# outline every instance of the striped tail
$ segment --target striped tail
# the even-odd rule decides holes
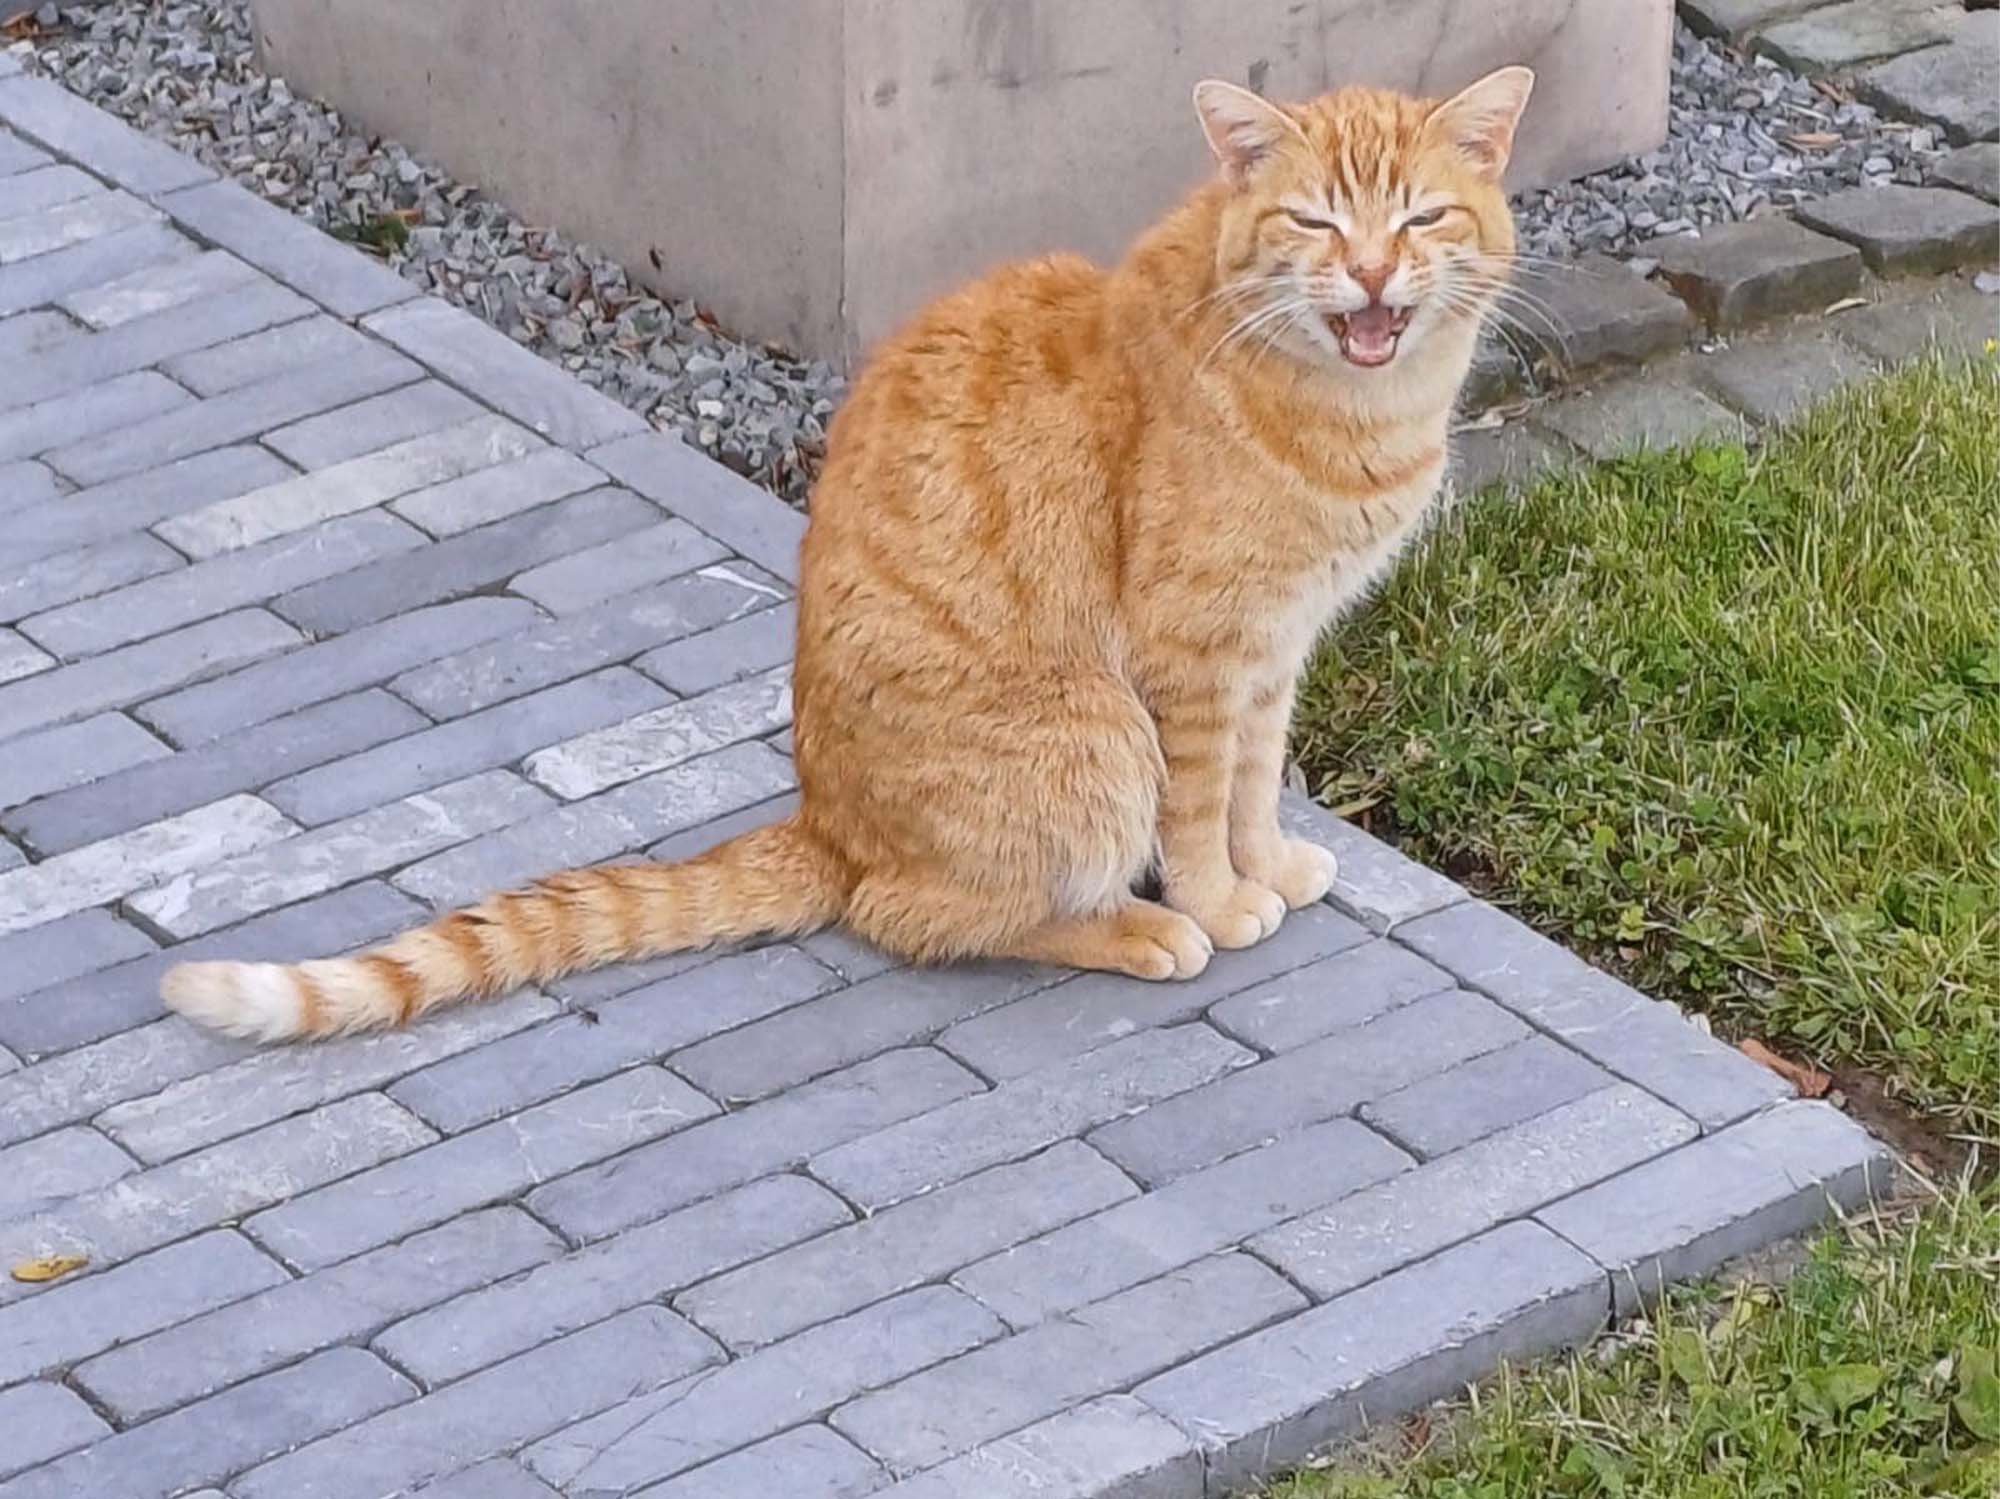
[[[405,1025],[433,1008],[473,997],[488,997],[585,969],[766,934],[787,935],[815,929],[837,919],[845,908],[848,882],[839,863],[814,842],[795,817],[739,836],[683,863],[610,866],[559,872],[523,890],[499,894],[354,956],[300,963],[192,962],[173,967],[162,977],[161,994],[168,1007],[214,1029],[264,1042]]]

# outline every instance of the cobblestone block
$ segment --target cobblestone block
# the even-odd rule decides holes
[[[24,1216],[57,1206],[63,1200],[105,1186],[134,1170],[132,1159],[97,1132],[84,1127],[71,1127],[0,1150],[0,1220]]]
[[[0,175],[9,175],[45,166],[51,163],[53,158],[10,132],[0,130]],[[0,63],[0,73],[19,72],[18,64],[10,56]]]
[[[1938,349],[1947,355],[1976,360],[1988,358],[1987,346],[2000,338],[2000,300],[1962,286],[1951,286],[1937,294],[1911,302],[1886,302],[1840,315],[1832,324],[1834,331],[1865,354],[1885,364],[1899,365]]]
[[[553,1491],[507,1459],[497,1458],[476,1465],[414,1491],[425,1499],[562,1499]]]
[[[644,1306],[535,1350],[448,1388],[281,1457],[237,1480],[233,1486],[240,1499],[348,1499],[359,1492],[390,1494],[481,1461],[706,1366],[719,1355],[713,1344],[661,1308]]]
[[[61,1210],[0,1225],[0,1250],[10,1262],[45,1254],[81,1253],[95,1266],[111,1266],[198,1230],[240,1217],[273,1201],[284,1199],[410,1151],[435,1138],[432,1132],[381,1095],[362,1095],[133,1175],[66,1204]],[[17,1301],[45,1288],[0,1281],[0,1304]]]
[[[390,685],[400,695],[438,719],[456,717],[630,657],[634,653],[738,617],[763,606],[760,594],[738,583],[697,574],[576,615],[543,623],[408,673]]]
[[[454,904],[561,869],[592,864],[636,849],[679,827],[696,825],[728,811],[768,799],[794,785],[789,763],[757,743],[737,746],[633,782],[585,801],[566,805],[407,868],[394,878],[397,886],[435,905]]]
[[[737,1351],[760,1347],[902,1291],[911,1290],[978,1259],[1134,1196],[1136,1189],[1121,1173],[1080,1142],[1066,1141],[1026,1161],[999,1166],[713,1280],[677,1297],[675,1308]]]
[[[1345,1198],[1332,1207],[1277,1226],[1251,1239],[1248,1246],[1315,1296],[1329,1299],[1478,1233],[1494,1223],[1517,1217],[1695,1138],[1693,1122],[1626,1083],[1587,1096]]]
[[[1800,73],[1819,74],[1845,70],[1857,65],[1944,42],[1951,36],[1950,22],[1941,8],[1913,0],[1848,0],[1762,27],[1753,40],[1753,49]]]
[[[1663,1284],[1704,1277],[1726,1260],[1812,1228],[1835,1207],[1849,1211],[1893,1186],[1893,1159],[1859,1126],[1825,1103],[1788,1103],[1545,1207],[1536,1218],[1610,1269],[1618,1314],[1624,1316],[1658,1297]]]
[[[1473,902],[1412,925],[1401,935],[1411,946],[1610,1071],[1641,1085],[1712,1129],[1721,1127],[1791,1093],[1788,1086],[1772,1073],[1683,1020],[1673,1008],[1648,999],[1490,906]]]
[[[555,444],[577,450],[646,428],[646,421],[636,413],[584,385],[468,312],[426,297],[364,319],[365,328],[497,410],[521,422]]]
[[[1615,1084],[1615,1078],[1568,1048],[1539,1034],[1407,1086],[1362,1106],[1360,1118],[1421,1158],[1435,1158]]]
[[[1852,246],[1816,233],[1787,218],[1769,217],[1707,228],[1699,238],[1673,237],[1658,241],[1654,249],[1662,276],[1712,330],[1729,330],[1794,313],[1816,312],[1853,292],[1862,284],[1862,257]]]
[[[1232,1246],[1249,1235],[1328,1204],[1410,1167],[1410,1158],[1352,1120],[1342,1119],[1315,1126],[1277,1142],[1242,1154],[974,1264],[952,1276],[952,1281],[1017,1328],[1026,1328],[1147,1281]]]
[[[653,650],[633,661],[635,667],[682,696],[695,696],[769,669],[790,663],[796,631],[797,606],[786,603]]]
[[[429,1019],[422,1027],[335,1039],[316,1046],[261,1050],[238,1062],[172,1084],[157,1093],[112,1105],[93,1122],[142,1161],[152,1165],[344,1097],[372,1089],[441,1059],[467,1053],[546,1019],[556,1008],[553,1002],[529,990]]]
[[[39,560],[35,567],[22,567],[0,579],[0,619],[14,621],[181,567],[185,559],[150,535],[133,534]],[[22,501],[24,508],[60,498],[53,488],[42,494],[32,494]],[[0,486],[5,484],[6,470],[0,470]]]
[[[288,1196],[290,1200],[246,1220],[246,1232],[297,1268],[317,1269],[441,1222],[462,1211],[517,1193],[550,1178],[683,1128],[717,1112],[711,1102],[658,1068],[642,1067],[321,1188]],[[406,1119],[409,1115],[375,1095],[367,1095]]]
[[[216,182],[168,195],[160,200],[160,207],[208,241],[230,251],[342,317],[351,318],[417,296],[420,288],[386,267],[331,239],[316,227],[228,182]]]
[[[850,1199],[875,1210],[957,1180],[983,1168],[1030,1153],[1056,1141],[1211,1082],[1253,1060],[1252,1054],[1202,1025],[1141,1034],[1003,1083],[991,1091],[814,1156],[810,1171]]]
[[[1453,977],[1390,940],[1377,938],[1240,992],[1213,1006],[1209,1021],[1233,1037],[1268,1053],[1291,1050],[1340,1029],[1366,1021],[1416,999],[1456,987]]]
[[[1740,39],[1756,26],[1795,15],[1823,2],[1823,0],[1680,0],[1679,13],[1691,29],[1702,35],[1732,41]]]
[[[1774,425],[1794,421],[1815,405],[1844,388],[1868,379],[1874,373],[1870,364],[1831,336],[1796,335],[1774,342],[1744,343],[1703,360],[1701,367],[1702,382],[1725,403],[1759,424]]]
[[[46,507],[10,517],[5,536],[0,538],[0,558],[10,565],[68,554],[46,565],[58,570],[75,561],[74,549],[129,538],[124,534],[170,515],[279,480],[293,472],[282,461],[257,447],[234,447],[198,455],[125,480],[85,489],[61,507]]]
[[[1321,904],[1292,913],[1273,936],[1245,951],[1218,954],[1200,976],[1185,982],[1162,985],[1102,972],[1083,973],[1051,988],[955,1024],[939,1038],[939,1044],[985,1076],[997,1080],[1016,1077],[1145,1029],[1181,1024],[1199,1017],[1212,1003],[1274,973],[1291,973],[1300,987],[1310,990],[1325,967],[1324,955],[1352,947],[1367,940],[1364,928]]]
[[[788,1499],[859,1499],[886,1484],[887,1476],[877,1464],[824,1425],[801,1427],[742,1449],[647,1491],[647,1499],[738,1499],[745,1495],[784,1495]]]
[[[137,227],[109,234],[0,268],[0,316],[47,304],[73,291],[96,285],[148,264],[156,264],[197,254],[199,248],[163,222],[149,221]]]
[[[18,217],[0,219],[0,266],[57,251],[86,241],[157,220],[160,214],[144,202],[122,192],[108,192],[23,214]],[[0,83],[0,97],[5,94],[7,85]],[[0,108],[5,108],[4,97],[0,98]]]
[[[252,796],[228,799],[47,860],[35,866],[0,875],[0,932],[17,931],[114,899],[285,837],[295,826],[273,808]]]
[[[798,945],[817,961],[830,968],[850,984],[855,984],[902,966],[902,961],[843,930],[837,927],[824,929],[801,940]]]
[[[553,1235],[516,1210],[498,1207],[467,1216],[303,1279],[264,1280],[232,1300],[95,1357],[74,1370],[75,1383],[126,1425],[142,1422],[336,1343],[368,1337],[401,1316],[554,1259],[563,1251]]]
[[[1001,1332],[991,1316],[955,1291],[930,1286],[814,1330],[693,1379],[626,1401],[526,1449],[523,1464],[544,1480],[571,1493],[626,1493],[721,1457],[734,1450],[812,1420],[843,1400],[974,1348]]]
[[[727,555],[719,544],[680,520],[669,520],[613,542],[604,543],[521,572],[510,583],[511,592],[533,599],[554,615],[570,614],[630,593],[634,589],[670,579]]]
[[[529,1194],[528,1208],[575,1241],[594,1240],[771,1173],[794,1168],[816,1152],[927,1113],[980,1091],[978,1079],[932,1049],[891,1052],[758,1105],[736,1111],[679,1135],[550,1182]]]
[[[201,744],[270,720],[304,706],[325,701],[382,681],[397,673],[485,641],[510,635],[539,616],[527,601],[483,597],[466,599],[414,611],[292,653],[280,661],[269,662],[150,701],[139,716],[183,745]],[[270,615],[254,616],[277,625]],[[288,639],[298,638],[284,627]]]
[[[545,449],[525,457],[435,485],[392,501],[389,507],[436,537],[454,536],[606,484],[606,477],[576,456],[559,449]]]
[[[1565,465],[1570,457],[1567,449],[1528,423],[1514,422],[1496,429],[1458,432],[1451,437],[1450,482],[1454,496],[1469,497],[1492,487],[1520,488]]]
[[[1307,1304],[1297,1291],[1247,1255],[1216,1256],[932,1368],[839,1408],[830,1419],[833,1427],[900,1474],[928,1468],[1090,1398],[1123,1389],[1219,1344],[1300,1310]]]
[[[84,340],[88,336],[73,321],[54,311],[34,311],[0,320],[0,357],[17,364],[33,357]],[[0,190],[4,190],[6,183],[0,179]]]
[[[1891,186],[1852,189],[1801,205],[1796,214],[1806,225],[1857,246],[1870,268],[1882,274],[1926,274],[1947,271],[1962,265],[1989,266],[2000,260],[2000,212],[1967,195],[1946,188]]]
[[[36,1382],[0,1392],[0,1479],[40,1464],[108,1435],[112,1429],[75,1394],[57,1384]]]
[[[382,691],[370,690],[307,708],[166,759],[149,754],[125,769],[110,767],[98,778],[30,803],[0,820],[45,854],[58,853],[257,786],[266,781],[408,736],[426,726],[424,717]],[[130,723],[108,715],[73,727],[105,722]]]
[[[1601,1273],[1588,1259],[1544,1230],[1529,1224],[1508,1224],[1452,1250],[1139,1385],[1136,1397],[1190,1435],[1203,1452],[1210,1494],[1231,1492],[1275,1469],[1298,1463],[1324,1444],[1351,1435],[1388,1412],[1419,1408],[1483,1376],[1502,1359],[1521,1360],[1586,1341],[1602,1327],[1608,1310]]]
[[[964,1455],[886,1489],[884,1499],[1201,1499],[1205,1492],[1202,1460],[1193,1443],[1166,1420],[1129,1395],[1115,1395],[1096,1400],[970,1450]]]
[[[0,628],[0,684],[32,675],[54,664],[54,658],[11,631]]]
[[[1527,1030],[1517,1019],[1478,996],[1455,990],[1423,999],[1246,1069],[1203,1088],[1107,1125],[1090,1141],[1144,1183],[1155,1187],[1253,1146],[1347,1112],[1367,1100],[1522,1038]]]
[[[673,978],[595,1005],[588,1016],[570,1015],[405,1078],[390,1092],[406,1107],[449,1134],[462,1131],[643,1061],[659,1058],[700,1039],[782,1009],[834,987],[835,977],[795,948],[781,945],[724,957]]]
[[[409,386],[303,419],[264,435],[261,442],[305,471],[314,471],[449,427],[457,426],[482,414],[482,409],[461,393],[431,378]]]
[[[1706,443],[1741,441],[1745,433],[1741,419],[1686,383],[1655,378],[1625,380],[1549,403],[1540,410],[1539,420],[1598,460],[1609,460],[1640,451]]]
[[[634,1306],[659,1301],[686,1285],[849,1222],[851,1215],[834,1196],[800,1177],[772,1177],[540,1266],[529,1274],[458,1297],[395,1324],[375,1341],[378,1350],[431,1388]]]
[[[23,460],[0,464],[0,512],[14,512],[42,502],[57,499],[63,492],[53,471],[38,462]],[[19,616],[0,612],[0,619],[11,619]],[[0,592],[0,600],[6,595]]]
[[[593,464],[791,584],[798,582],[797,551],[805,523],[803,515],[668,434],[646,433],[597,448],[585,454]]]
[[[254,270],[225,252],[212,250],[153,265],[146,265],[109,281],[78,289],[56,299],[56,304],[93,329],[103,330],[239,288],[259,278]]]
[[[1950,153],[1931,166],[1930,174],[1932,182],[1985,199],[1989,203],[2000,202],[2000,143],[1988,141],[1963,147]]]
[[[281,1267],[232,1231],[214,1230],[85,1278],[61,1282],[41,1295],[0,1309],[0,1386],[67,1368],[98,1354],[289,1281]]]
[[[68,203],[105,191],[102,183],[73,167],[63,164],[52,164],[22,173],[0,177],[0,223]]]
[[[89,165],[92,171],[136,193],[155,194],[213,179],[214,173],[191,157],[134,130],[53,83],[34,77],[17,77],[0,82],[0,120],[53,149]]]
[[[47,454],[47,464],[73,478],[62,459],[67,444],[143,423],[148,418],[190,406],[191,398],[177,386],[156,372],[142,370],[0,413],[0,459]]]
[[[791,718],[790,669],[787,665],[686,701],[673,703],[623,722],[583,734],[530,755],[522,767],[531,780],[568,800],[580,799],[784,727]]]
[[[1327,902],[1378,934],[1389,932],[1398,924],[1469,898],[1460,886],[1375,839],[1302,796],[1287,791],[1280,799],[1280,822],[1285,831],[1321,844],[1336,855],[1339,867]]]
[[[2000,140],[2000,100],[1993,85],[2000,76],[2000,16],[1974,12],[1957,17],[1947,45],[1910,52],[1868,70],[1855,81],[1856,95],[1898,119],[1915,119],[1940,127],[1953,144]]]
[[[201,396],[218,395],[322,361],[366,357],[376,347],[346,324],[325,315],[311,315],[312,304],[286,291],[297,307],[297,321],[212,344],[162,362],[163,371]]]
[[[1545,315],[1531,320],[1523,333],[1537,357],[1562,370],[1582,370],[1610,364],[1638,363],[1684,346],[1693,325],[1686,307],[1669,292],[1635,275],[1624,262],[1594,252],[1560,267],[1522,276],[1523,290],[1538,301]]]
[[[80,1495],[118,1495],[120,1499],[165,1499],[200,1483],[211,1482],[398,1405],[415,1393],[407,1380],[371,1356],[353,1348],[336,1348],[125,1432],[26,1475],[0,1490],[5,1499],[76,1499]]]
[[[163,1021],[0,1075],[0,1142],[19,1141],[63,1124],[89,1117],[97,1108],[235,1058],[244,1045],[173,1022]]]
[[[383,884],[372,882],[353,886],[162,953],[155,953],[0,1004],[0,1039],[28,1054],[40,1054],[100,1040],[160,1016],[159,978],[171,963],[202,958],[295,961],[303,954],[328,953],[375,940],[414,924],[422,910]],[[66,1080],[53,1092],[56,1100],[94,1099],[86,1112],[157,1089],[233,1053],[195,1046],[188,1040],[201,1034],[176,1020],[177,1044],[162,1049],[176,1058],[194,1057],[189,1071],[160,1074],[161,1058],[146,1045],[130,1056],[122,1052],[98,1057],[100,1079],[113,1091],[99,1092],[92,1079],[60,1074]],[[0,1134],[8,1131],[12,1110],[0,1104]]]
[[[88,910],[0,938],[0,999],[13,999],[155,950],[152,939],[103,910]]]

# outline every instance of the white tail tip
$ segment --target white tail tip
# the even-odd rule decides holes
[[[224,962],[189,962],[171,968],[162,976],[160,992],[167,1007],[206,1027],[235,1036],[261,1041],[283,1040],[301,1034],[303,1018],[298,986],[283,964]]]

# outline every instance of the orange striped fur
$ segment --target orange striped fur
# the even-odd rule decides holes
[[[1165,979],[1199,973],[1213,949],[1254,943],[1331,884],[1333,856],[1278,830],[1277,803],[1294,682],[1317,634],[1390,566],[1440,488],[1451,406],[1508,276],[1514,233],[1499,181],[1533,75],[1513,67],[1442,103],[1357,88],[1284,109],[1223,83],[1201,85],[1196,105],[1221,169],[1108,270],[1063,255],[1008,267],[933,305],[875,352],[835,421],[804,544],[794,694],[799,813],[683,863],[569,871],[445,917],[359,956],[297,964],[188,963],[165,976],[167,1004],[217,1028],[268,1039],[404,1024],[436,1006],[615,961],[836,922],[919,962],[1004,954]],[[1133,895],[1149,867],[1159,872],[1161,903]]]

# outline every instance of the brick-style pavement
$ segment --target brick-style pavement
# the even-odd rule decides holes
[[[1268,941],[1174,987],[1007,964],[916,973],[837,935],[616,969],[439,1016],[403,1033],[257,1052],[161,1015],[154,986],[171,957],[324,955],[384,935],[445,904],[558,867],[654,850],[675,857],[778,811],[791,789],[784,676],[799,517],[469,317],[43,82],[0,81],[0,1266],[51,1251],[87,1254],[88,1268],[45,1286],[0,1277],[0,1496],[517,1499],[553,1495],[1166,1499],[1220,1493],[1517,1357],[1582,1342],[1649,1288],[1801,1228],[1887,1178],[1888,1158],[1858,1127],[1453,885],[1317,811],[1290,808],[1342,854],[1339,888]]]

